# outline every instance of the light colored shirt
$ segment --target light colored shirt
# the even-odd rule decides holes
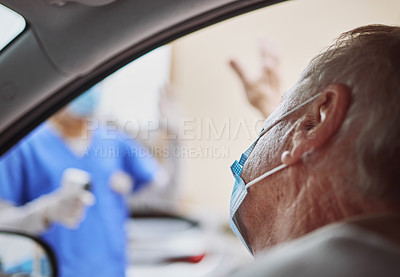
[[[305,277],[320,276],[329,277],[333,276],[348,277],[364,277],[375,276],[396,277],[400,276],[400,246],[393,242],[376,233],[349,222],[343,223],[330,224],[294,241],[274,247],[258,256],[254,263],[233,275],[235,277],[259,277],[263,276],[274,277],[288,276]]]

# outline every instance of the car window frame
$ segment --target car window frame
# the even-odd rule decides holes
[[[83,93],[88,89],[129,63],[139,58],[145,54],[161,46],[194,32],[231,18],[259,9],[279,3],[287,1],[288,0],[256,0],[254,1],[235,1],[198,15],[194,17],[169,27],[162,31],[155,34],[150,35],[145,39],[106,61],[90,73],[73,80],[59,90],[55,91],[47,98],[33,107],[11,125],[0,134],[0,157],[34,129],[71,101]],[[26,30],[29,26],[29,22],[26,20]]]

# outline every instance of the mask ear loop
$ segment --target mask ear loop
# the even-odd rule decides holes
[[[281,164],[281,165],[271,170],[256,178],[247,184],[246,185],[246,189],[247,189],[251,186],[257,183],[263,179],[283,169],[287,167],[287,165],[285,164]]]
[[[272,123],[268,128],[262,130],[257,140],[258,141],[262,135],[263,135],[269,130],[281,121],[291,114],[300,109],[306,105],[314,100],[322,94],[320,92],[312,97],[295,108],[289,111],[284,114],[279,118]],[[246,189],[259,182],[265,178],[287,167],[288,167],[288,165],[284,163],[279,166],[265,173],[246,184]],[[286,158],[290,155],[290,151],[284,151],[281,156],[281,160],[288,159]]]
[[[276,120],[268,127],[262,130],[259,135],[259,138],[263,135],[273,127],[281,121],[285,119],[285,118],[303,107],[314,100],[322,94],[323,93],[317,93],[317,94],[307,100],[298,106],[291,110],[284,113],[281,117]]]

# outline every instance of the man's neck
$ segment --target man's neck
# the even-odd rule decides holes
[[[62,120],[56,119],[52,120],[53,125],[54,125],[62,136],[66,138],[81,138],[85,137],[86,134],[87,136],[87,120],[82,118],[71,118],[73,117],[66,119],[60,119]]]
[[[343,184],[336,186],[329,182],[329,178],[323,178],[321,179],[311,179],[301,188],[293,204],[286,209],[282,209],[282,214],[277,216],[278,220],[274,226],[274,239],[276,243],[293,240],[328,224],[371,213],[371,211],[386,212],[385,206],[378,201],[371,199],[366,200],[364,197],[349,185]]]

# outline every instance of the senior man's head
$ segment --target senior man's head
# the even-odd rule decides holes
[[[400,168],[400,28],[387,26],[375,25],[358,28],[341,35],[334,45],[318,56],[311,62],[293,89],[285,94],[279,107],[267,120],[264,126],[266,130],[255,145],[243,166],[240,176],[246,185],[265,173],[283,164],[275,173],[264,178],[247,189],[247,194],[237,211],[234,221],[245,241],[255,253],[277,243],[294,239],[327,224],[354,216],[388,212],[399,212],[400,200],[400,183],[397,176]]]

